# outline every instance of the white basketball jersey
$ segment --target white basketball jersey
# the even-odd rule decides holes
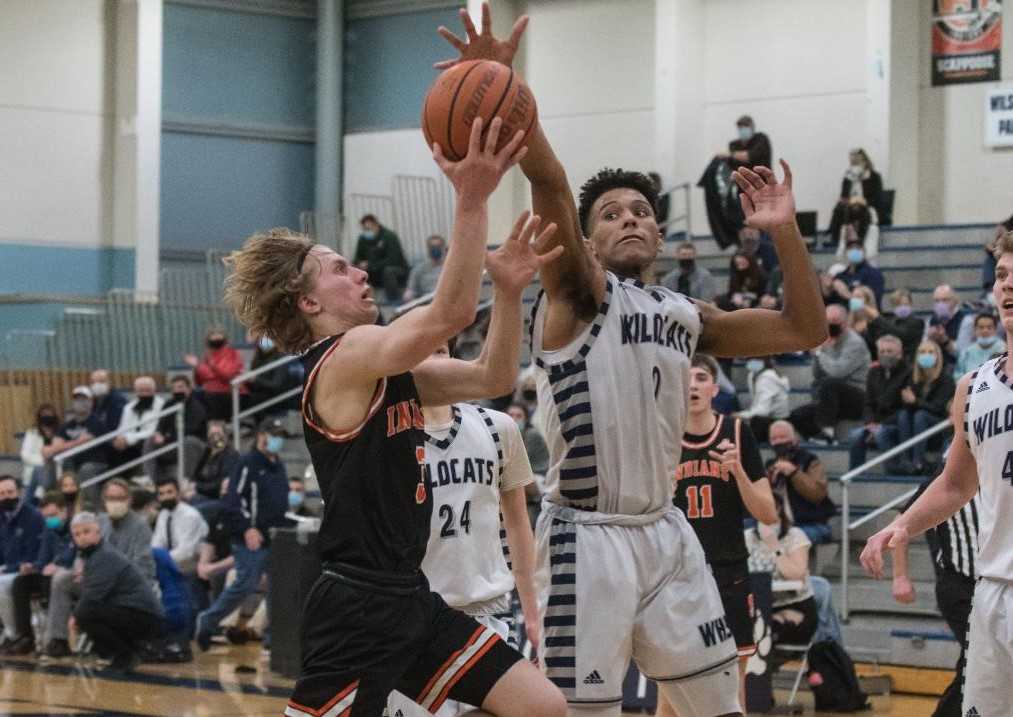
[[[507,414],[462,403],[453,406],[453,420],[449,425],[438,427],[427,426],[426,471],[433,502],[431,533],[422,567],[432,587],[452,607],[491,614],[509,609],[509,593],[514,587],[514,579],[510,569],[500,511],[500,493],[525,485],[533,480],[520,433],[513,419]]]
[[[532,358],[537,368],[538,404],[550,453],[550,464],[545,483],[547,499],[564,506],[610,514],[637,515],[663,510],[671,506],[673,477],[679,461],[687,411],[690,361],[703,326],[698,309],[687,297],[660,286],[647,286],[631,279],[621,280],[608,271],[606,294],[595,319],[571,344],[558,350],[544,351],[542,339],[547,307],[542,295],[534,306],[531,327]]]
[[[973,374],[966,397],[964,427],[970,449],[977,463],[980,498],[978,503],[980,522],[978,539],[980,548],[977,564],[979,576],[1006,581],[1013,581],[1013,390],[1004,369],[1006,354],[985,363]]]

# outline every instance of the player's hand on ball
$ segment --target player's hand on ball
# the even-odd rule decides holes
[[[884,564],[883,551],[905,547],[909,540],[909,535],[905,527],[888,526],[874,535],[868,541],[860,556],[860,561],[863,567],[869,574],[878,579],[883,577],[884,571]]]
[[[740,200],[748,226],[769,232],[780,226],[795,224],[795,204],[792,189],[792,175],[790,167],[783,159],[781,164],[784,171],[784,181],[779,183],[774,172],[767,168],[758,166],[751,169],[743,167],[732,174],[740,189]]]
[[[541,219],[525,211],[516,221],[510,234],[504,243],[495,250],[488,253],[486,261],[486,268],[497,290],[506,292],[519,294],[528,286],[541,267],[558,258],[564,252],[561,245],[548,250],[547,243],[557,229],[556,224],[552,223],[544,228],[533,243],[532,238],[540,227]]]
[[[476,117],[472,125],[467,156],[457,162],[452,162],[446,159],[439,144],[433,144],[433,158],[455,188],[459,202],[485,202],[498,185],[503,175],[523,158],[528,149],[521,147],[524,137],[524,131],[519,131],[499,152],[495,151],[503,121],[499,117],[492,119],[483,147],[482,138],[482,117]]]
[[[465,8],[461,8],[459,13],[467,35],[467,42],[442,25],[438,29],[438,33],[452,45],[460,54],[460,58],[445,60],[433,64],[436,69],[447,69],[462,61],[479,59],[492,60],[511,67],[521,38],[528,23],[528,18],[525,14],[515,22],[510,37],[506,40],[500,40],[493,36],[491,25],[491,14],[489,5],[486,1],[482,6],[482,33],[477,32],[474,24]]]

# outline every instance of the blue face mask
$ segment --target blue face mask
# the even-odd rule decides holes
[[[851,312],[858,311],[864,309],[865,305],[864,299],[861,297],[853,297],[849,299],[849,308]]]
[[[977,337],[977,343],[981,348],[986,349],[990,348],[995,344],[997,340],[997,336],[993,335],[988,337]]]
[[[917,356],[918,365],[922,368],[927,370],[934,368],[937,360],[935,355],[930,353],[922,353]]]
[[[746,362],[746,366],[747,370],[751,373],[757,373],[761,371],[764,367],[764,362],[759,359],[751,359]]]
[[[274,454],[278,454],[282,451],[284,444],[284,438],[280,436],[269,436],[266,442],[266,452]]]
[[[56,531],[61,529],[63,526],[63,520],[57,516],[50,516],[45,519],[45,524],[48,529]]]
[[[442,246],[430,246],[429,249],[429,254],[430,258],[434,261],[439,261],[443,258],[444,254],[444,250]]]
[[[738,131],[739,139],[744,142],[748,142],[754,135],[754,131],[752,127],[744,126],[739,126]]]
[[[296,509],[302,506],[304,502],[304,493],[297,491],[290,491],[288,495],[288,503],[291,508]]]
[[[258,342],[260,349],[264,352],[270,352],[274,347],[274,342],[268,337],[261,337]]]
[[[860,249],[855,248],[849,249],[846,253],[846,257],[849,263],[857,265],[863,261],[864,257],[864,252]]]
[[[366,239],[371,240],[376,237],[376,232],[368,230],[363,230],[361,236]]]

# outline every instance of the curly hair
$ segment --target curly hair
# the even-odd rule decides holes
[[[998,261],[1004,253],[1013,253],[1013,231],[1007,231],[998,238],[995,243],[995,247],[993,253],[994,258]]]
[[[241,249],[232,252],[224,261],[232,270],[225,280],[225,301],[240,321],[253,335],[270,337],[283,352],[298,352],[304,350],[312,343],[313,336],[309,323],[298,308],[298,299],[312,289],[312,272],[304,271],[305,260],[314,244],[310,238],[285,228],[277,228],[249,237]]]
[[[628,171],[621,169],[604,168],[593,177],[585,182],[580,189],[578,214],[581,230],[585,236],[589,236],[591,207],[602,194],[614,189],[625,188],[632,189],[642,194],[650,205],[653,212],[657,215],[658,193],[654,183],[648,176],[640,172]]]

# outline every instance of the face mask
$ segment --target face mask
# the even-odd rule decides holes
[[[6,499],[0,500],[0,512],[13,512],[17,507],[19,502],[17,498],[8,498]]]
[[[210,349],[215,350],[222,348],[226,343],[225,339],[216,339],[212,340],[208,340],[207,344]]]
[[[361,236],[368,240],[373,240],[376,236],[376,232],[369,230],[363,230]]]
[[[45,524],[47,528],[51,530],[56,531],[60,530],[63,526],[63,520],[57,516],[50,516],[45,519]]]
[[[439,246],[433,246],[429,248],[429,254],[430,258],[434,261],[439,261],[443,258],[444,252],[443,247]]]
[[[523,432],[526,428],[527,421],[523,418],[515,419],[515,422],[519,430],[519,431]]]
[[[78,551],[82,556],[86,558],[92,556],[99,547],[101,543],[97,543],[92,545],[84,547],[78,547]]]
[[[284,440],[282,436],[269,436],[266,442],[266,452],[274,454],[279,454],[283,448]]]
[[[67,505],[72,505],[77,501],[78,491],[65,491],[61,493],[63,494],[64,500]]]
[[[863,297],[853,297],[849,299],[849,308],[852,312],[859,311],[865,308],[865,303]]]
[[[839,324],[828,324],[828,332],[830,337],[836,337],[840,336],[843,330],[843,326]]]
[[[680,259],[678,263],[680,267],[684,272],[689,273],[693,271],[695,267],[695,259]]]
[[[109,384],[104,382],[96,382],[89,384],[93,394],[96,398],[103,397],[109,393]]]
[[[938,317],[945,320],[951,318],[953,311],[951,304],[947,301],[936,301],[934,304],[934,314]]]
[[[153,396],[144,396],[137,398],[137,410],[145,411],[151,408],[153,404],[154,398]]]
[[[753,128],[746,126],[739,126],[738,129],[738,136],[741,141],[746,142],[750,140],[754,136],[754,132]]]
[[[159,502],[160,507],[171,512],[173,511],[178,504],[178,500],[174,499],[166,499]]]
[[[993,336],[987,337],[978,337],[977,342],[978,346],[984,349],[987,349],[991,347],[995,344],[997,340],[997,336]]]
[[[849,262],[856,265],[862,263],[864,257],[864,253],[862,249],[854,248],[850,249],[846,252],[846,256]]]
[[[899,358],[891,355],[892,356],[880,356],[879,361],[880,365],[887,370],[891,370],[896,367],[899,363]]]
[[[531,402],[537,400],[537,391],[533,389],[526,389],[522,391],[522,396],[525,401]]]
[[[860,174],[863,170],[863,165],[860,163],[851,163],[850,168],[851,172],[855,174]]]
[[[111,518],[116,519],[124,518],[129,511],[129,503],[125,500],[106,500],[104,504],[106,511]]]
[[[46,415],[38,417],[38,422],[40,427],[44,427],[54,429],[59,426],[59,419],[54,415]]]
[[[90,412],[91,404],[87,399],[74,399],[72,402],[72,408],[75,413],[80,414],[86,414]]]
[[[173,398],[177,403],[183,402],[186,400],[187,396],[185,392],[174,392],[171,394]]]
[[[912,313],[913,309],[911,305],[907,304],[901,304],[896,307],[894,313],[899,318],[908,318]]]
[[[751,373],[757,373],[763,370],[764,366],[764,362],[759,359],[751,359],[746,362],[746,366],[747,370]]]
[[[226,445],[226,441],[224,437],[217,436],[210,439],[210,444],[213,449],[217,451],[223,450]]]
[[[268,352],[272,351],[275,345],[272,339],[268,337],[261,337],[258,342],[260,349],[264,352]]]
[[[290,491],[288,495],[288,503],[291,508],[297,508],[301,507],[304,502],[304,494],[299,491]]]
[[[935,367],[936,363],[936,355],[929,353],[924,353],[917,356],[917,361],[919,366],[924,369],[931,369]]]
[[[775,454],[779,458],[785,458],[793,452],[794,446],[790,443],[780,443],[778,444],[772,444],[772,448]]]

